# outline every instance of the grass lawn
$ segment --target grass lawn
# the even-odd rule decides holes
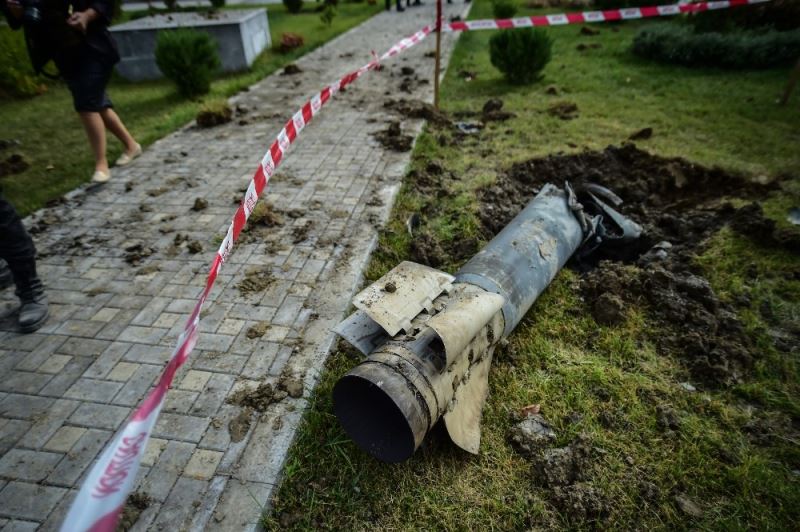
[[[0,100],[0,138],[19,140],[23,145],[15,151],[21,153],[30,164],[30,168],[22,173],[2,178],[0,184],[4,194],[24,216],[88,180],[93,172],[93,161],[83,130],[72,108],[71,98],[64,84],[56,83],[43,95],[28,100]],[[381,6],[362,3],[342,3],[331,26],[325,26],[313,10],[316,4],[307,2],[305,11],[297,15],[290,15],[282,4],[267,6],[272,42],[278,45],[282,33],[290,32],[302,35],[305,40],[304,46],[285,54],[268,49],[258,57],[249,71],[222,77],[213,83],[211,92],[204,100],[227,97],[252,84],[380,11]],[[144,145],[148,145],[193,119],[203,101],[181,100],[170,81],[131,83],[115,78],[107,89],[118,112],[135,137]],[[113,162],[121,152],[120,144],[109,134],[108,159]],[[11,31],[8,27],[2,26],[0,32]],[[251,8],[259,6],[236,6]]]
[[[263,524],[269,529],[411,530],[515,530],[541,528],[793,529],[800,520],[800,444],[796,437],[800,411],[800,381],[797,352],[778,352],[768,336],[769,323],[762,310],[766,302],[797,323],[800,318],[800,287],[796,255],[757,244],[725,228],[716,234],[695,262],[723,301],[730,302],[747,291],[752,302],[737,312],[758,352],[756,365],[742,384],[690,393],[678,384],[687,380],[686,369],[678,359],[658,353],[647,309],[633,306],[623,324],[606,327],[595,322],[581,297],[579,273],[563,270],[494,359],[483,423],[481,454],[473,457],[459,450],[442,435],[432,434],[410,461],[395,465],[381,464],[355,448],[333,417],[330,395],[334,382],[360,359],[344,347],[331,355],[286,465],[284,481]],[[553,28],[554,54],[539,83],[526,87],[509,86],[489,63],[486,30],[462,35],[443,84],[441,100],[446,111],[479,111],[489,97],[500,97],[517,118],[488,125],[478,141],[442,145],[431,128],[417,140],[411,169],[422,172],[432,160],[453,174],[452,195],[439,198],[435,205],[407,179],[366,275],[372,281],[412,253],[404,221],[414,212],[423,212],[422,227],[442,242],[482,236],[478,228],[476,189],[491,183],[513,163],[541,156],[619,145],[638,129],[653,127],[654,137],[637,145],[656,155],[675,156],[759,178],[790,174],[795,181],[763,203],[764,211],[784,226],[787,207],[800,205],[800,94],[784,109],[774,104],[788,76],[788,70],[740,72],[684,69],[640,61],[627,51],[636,32],[646,22],[596,26],[599,36],[581,36],[577,26]],[[604,495],[607,513],[598,523],[553,503],[551,490],[538,486],[529,462],[513,450],[507,439],[514,411],[537,402],[557,433],[557,446],[567,445],[580,433],[586,434],[596,450],[589,482]],[[658,425],[658,407],[666,405],[680,413],[680,430],[669,435]],[[545,112],[551,104],[564,101],[578,105],[578,118],[563,121]],[[746,434],[754,420],[775,421],[777,427],[765,443]],[[476,0],[470,18],[491,18],[489,0]],[[703,510],[693,518],[676,500],[683,493]],[[625,420],[620,426],[603,422],[611,409]],[[600,43],[602,47],[579,52],[578,43]],[[474,71],[477,79],[466,82],[460,71]],[[460,265],[454,259],[441,267],[452,272]],[[559,88],[556,96],[545,93],[550,84]],[[643,481],[653,488],[643,494]]]

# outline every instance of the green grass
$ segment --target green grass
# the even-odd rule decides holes
[[[72,109],[71,97],[64,84],[54,83],[44,95],[25,100],[0,100],[1,138],[18,139],[23,145],[18,150],[32,165],[26,172],[0,179],[3,193],[24,216],[41,207],[49,200],[56,198],[88,180],[94,168],[92,156],[77,116]],[[213,83],[211,92],[204,99],[227,97],[252,84],[380,11],[380,6],[363,3],[342,3],[331,26],[325,26],[313,10],[316,4],[308,3],[306,9],[299,15],[290,15],[282,5],[267,5],[272,41],[277,45],[283,32],[300,33],[305,39],[304,46],[285,54],[268,49],[258,57],[249,71],[221,77]],[[134,136],[144,145],[148,145],[193,119],[203,101],[183,100],[178,95],[169,81],[130,83],[115,78],[110,85],[108,91],[116,109]],[[119,143],[109,134],[108,157],[112,162],[122,153]],[[9,28],[0,26],[0,32],[10,32]]]
[[[687,380],[687,371],[676,358],[659,355],[651,343],[652,327],[645,309],[633,309],[626,322],[613,328],[597,325],[582,302],[576,272],[562,271],[496,356],[490,376],[490,395],[484,411],[481,454],[474,457],[456,449],[442,434],[432,434],[408,463],[383,465],[358,450],[345,436],[332,413],[331,390],[336,380],[360,359],[344,347],[332,353],[289,456],[284,481],[264,522],[267,529],[418,530],[517,530],[535,528],[593,528],[597,524],[573,520],[550,503],[550,491],[535,486],[529,463],[514,452],[506,440],[513,412],[530,403],[541,403],[543,415],[554,425],[560,445],[585,432],[600,452],[591,466],[591,483],[604,492],[611,511],[601,527],[616,529],[793,529],[800,518],[800,487],[793,470],[800,469],[800,444],[791,428],[765,445],[756,445],[741,428],[754,418],[796,427],[800,413],[800,375],[797,357],[776,351],[768,335],[770,325],[758,310],[767,299],[782,325],[800,322],[800,283],[797,276],[797,256],[760,246],[726,229],[717,234],[697,262],[724,301],[746,293],[754,302],[739,315],[761,354],[755,369],[745,383],[718,391],[685,392],[678,384]],[[372,281],[411,254],[404,220],[413,212],[424,212],[423,229],[444,241],[478,235],[475,189],[490,182],[513,162],[560,152],[570,153],[620,143],[639,128],[654,127],[654,138],[639,145],[655,153],[760,176],[800,175],[800,105],[778,108],[773,104],[788,76],[785,70],[738,72],[688,69],[645,63],[627,51],[640,23],[599,26],[601,36],[579,37],[577,27],[553,28],[554,57],[539,83],[523,88],[506,84],[488,62],[488,31],[463,34],[443,84],[441,101],[447,111],[479,110],[488,97],[501,97],[516,119],[488,125],[480,140],[441,147],[437,131],[430,129],[417,140],[411,169],[422,169],[433,159],[459,178],[451,183],[452,196],[436,200],[423,196],[408,178],[366,274]],[[800,203],[798,179],[786,192],[765,202],[764,211],[784,224],[786,208]],[[682,427],[670,436],[658,429],[656,407],[666,405],[680,412]],[[564,122],[544,112],[552,102],[576,102],[580,118]],[[690,518],[678,509],[673,496],[684,492],[705,509],[702,518]],[[491,17],[488,0],[477,0],[470,18]],[[640,481],[654,483],[659,493],[652,501],[642,497]],[[575,49],[579,42],[600,42],[603,48],[580,52]],[[476,72],[477,79],[467,83],[457,74],[461,69]],[[561,95],[546,95],[545,86],[556,84]],[[453,271],[459,264],[451,260],[443,268]],[[610,415],[617,423],[601,422]]]

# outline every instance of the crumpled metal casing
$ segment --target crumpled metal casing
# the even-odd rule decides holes
[[[488,393],[488,374],[494,350],[499,340],[510,333],[581,243],[584,232],[570,209],[565,192],[551,185],[547,185],[512,222],[458,272],[451,287],[452,277],[427,267],[405,262],[363,291],[355,298],[359,309],[335,330],[368,356],[337,382],[333,390],[334,411],[344,429],[357,445],[377,459],[388,462],[400,462],[412,456],[434,424],[443,417],[449,435],[458,446],[472,453],[479,451],[481,412]]]
[[[443,415],[448,432],[455,443],[469,452],[477,453],[480,440],[480,415],[488,390],[488,373],[494,348],[503,329],[502,298],[471,285],[454,285],[450,294],[442,295],[434,301],[435,314],[421,313],[411,323],[408,334],[400,334],[380,347],[338,381],[333,392],[335,414],[347,433],[363,450],[385,462],[398,462],[409,458],[419,446],[429,430]],[[461,317],[468,306],[486,319],[469,321],[465,327],[434,330],[448,321],[449,309]]]

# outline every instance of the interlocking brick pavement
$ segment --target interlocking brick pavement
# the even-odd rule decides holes
[[[45,326],[35,334],[21,335],[14,332],[15,297],[10,289],[0,294],[0,445],[0,525],[14,529],[56,530],[94,459],[157,379],[205,282],[207,268],[257,163],[287,118],[317,90],[368,61],[372,50],[380,53],[401,38],[434,21],[433,3],[401,13],[382,13],[297,61],[303,72],[292,76],[272,75],[231,99],[231,106],[247,109],[230,124],[203,130],[191,124],[155,143],[132,166],[115,170],[108,185],[78,189],[59,205],[40,211],[26,220],[38,243],[40,272],[47,286],[52,315]],[[272,494],[306,403],[304,398],[287,397],[261,414],[251,413],[251,425],[243,439],[233,442],[227,424],[241,413],[241,407],[226,402],[234,392],[287,376],[302,379],[306,398],[335,339],[330,329],[343,318],[408,164],[410,154],[386,151],[371,136],[396,117],[382,107],[387,97],[432,100],[431,84],[413,83],[408,95],[399,89],[401,67],[412,67],[421,81],[432,78],[434,36],[352,85],[305,129],[270,184],[265,199],[283,213],[283,225],[246,236],[224,266],[203,312],[197,349],[176,378],[138,474],[136,490],[153,499],[135,525],[135,530],[253,529]],[[266,270],[275,280],[262,292],[241,293],[237,285],[253,270]],[[421,121],[404,121],[403,130],[415,136],[422,129]],[[456,36],[447,34],[443,40],[445,66]],[[265,335],[251,339],[247,330],[266,321]],[[191,210],[196,197],[208,200],[208,207],[198,212]],[[464,5],[446,6],[446,16],[462,13]],[[204,251],[191,254],[186,241],[198,242]]]

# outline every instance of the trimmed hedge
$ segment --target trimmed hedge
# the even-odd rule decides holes
[[[508,81],[514,84],[528,84],[538,80],[541,71],[551,59],[552,40],[546,31],[541,28],[524,28],[511,31],[501,31],[492,36],[489,43],[490,58],[492,65],[505,74]]]
[[[512,18],[516,15],[518,8],[515,0],[492,0],[493,14],[495,19],[508,19]]]
[[[633,41],[632,50],[637,56],[662,62],[692,67],[714,67],[734,69],[759,69],[790,65],[800,57],[800,30],[781,32],[772,30],[764,32],[696,33],[690,28],[678,24],[669,23],[641,29]]]
[[[303,0],[283,0],[283,3],[289,13],[294,14],[300,13],[302,9],[303,5]]]
[[[162,32],[158,34],[155,52],[156,63],[164,75],[175,83],[180,94],[186,97],[193,97],[208,93],[210,89],[210,83],[219,70],[221,64],[215,40],[208,33],[189,29],[177,29]]]

